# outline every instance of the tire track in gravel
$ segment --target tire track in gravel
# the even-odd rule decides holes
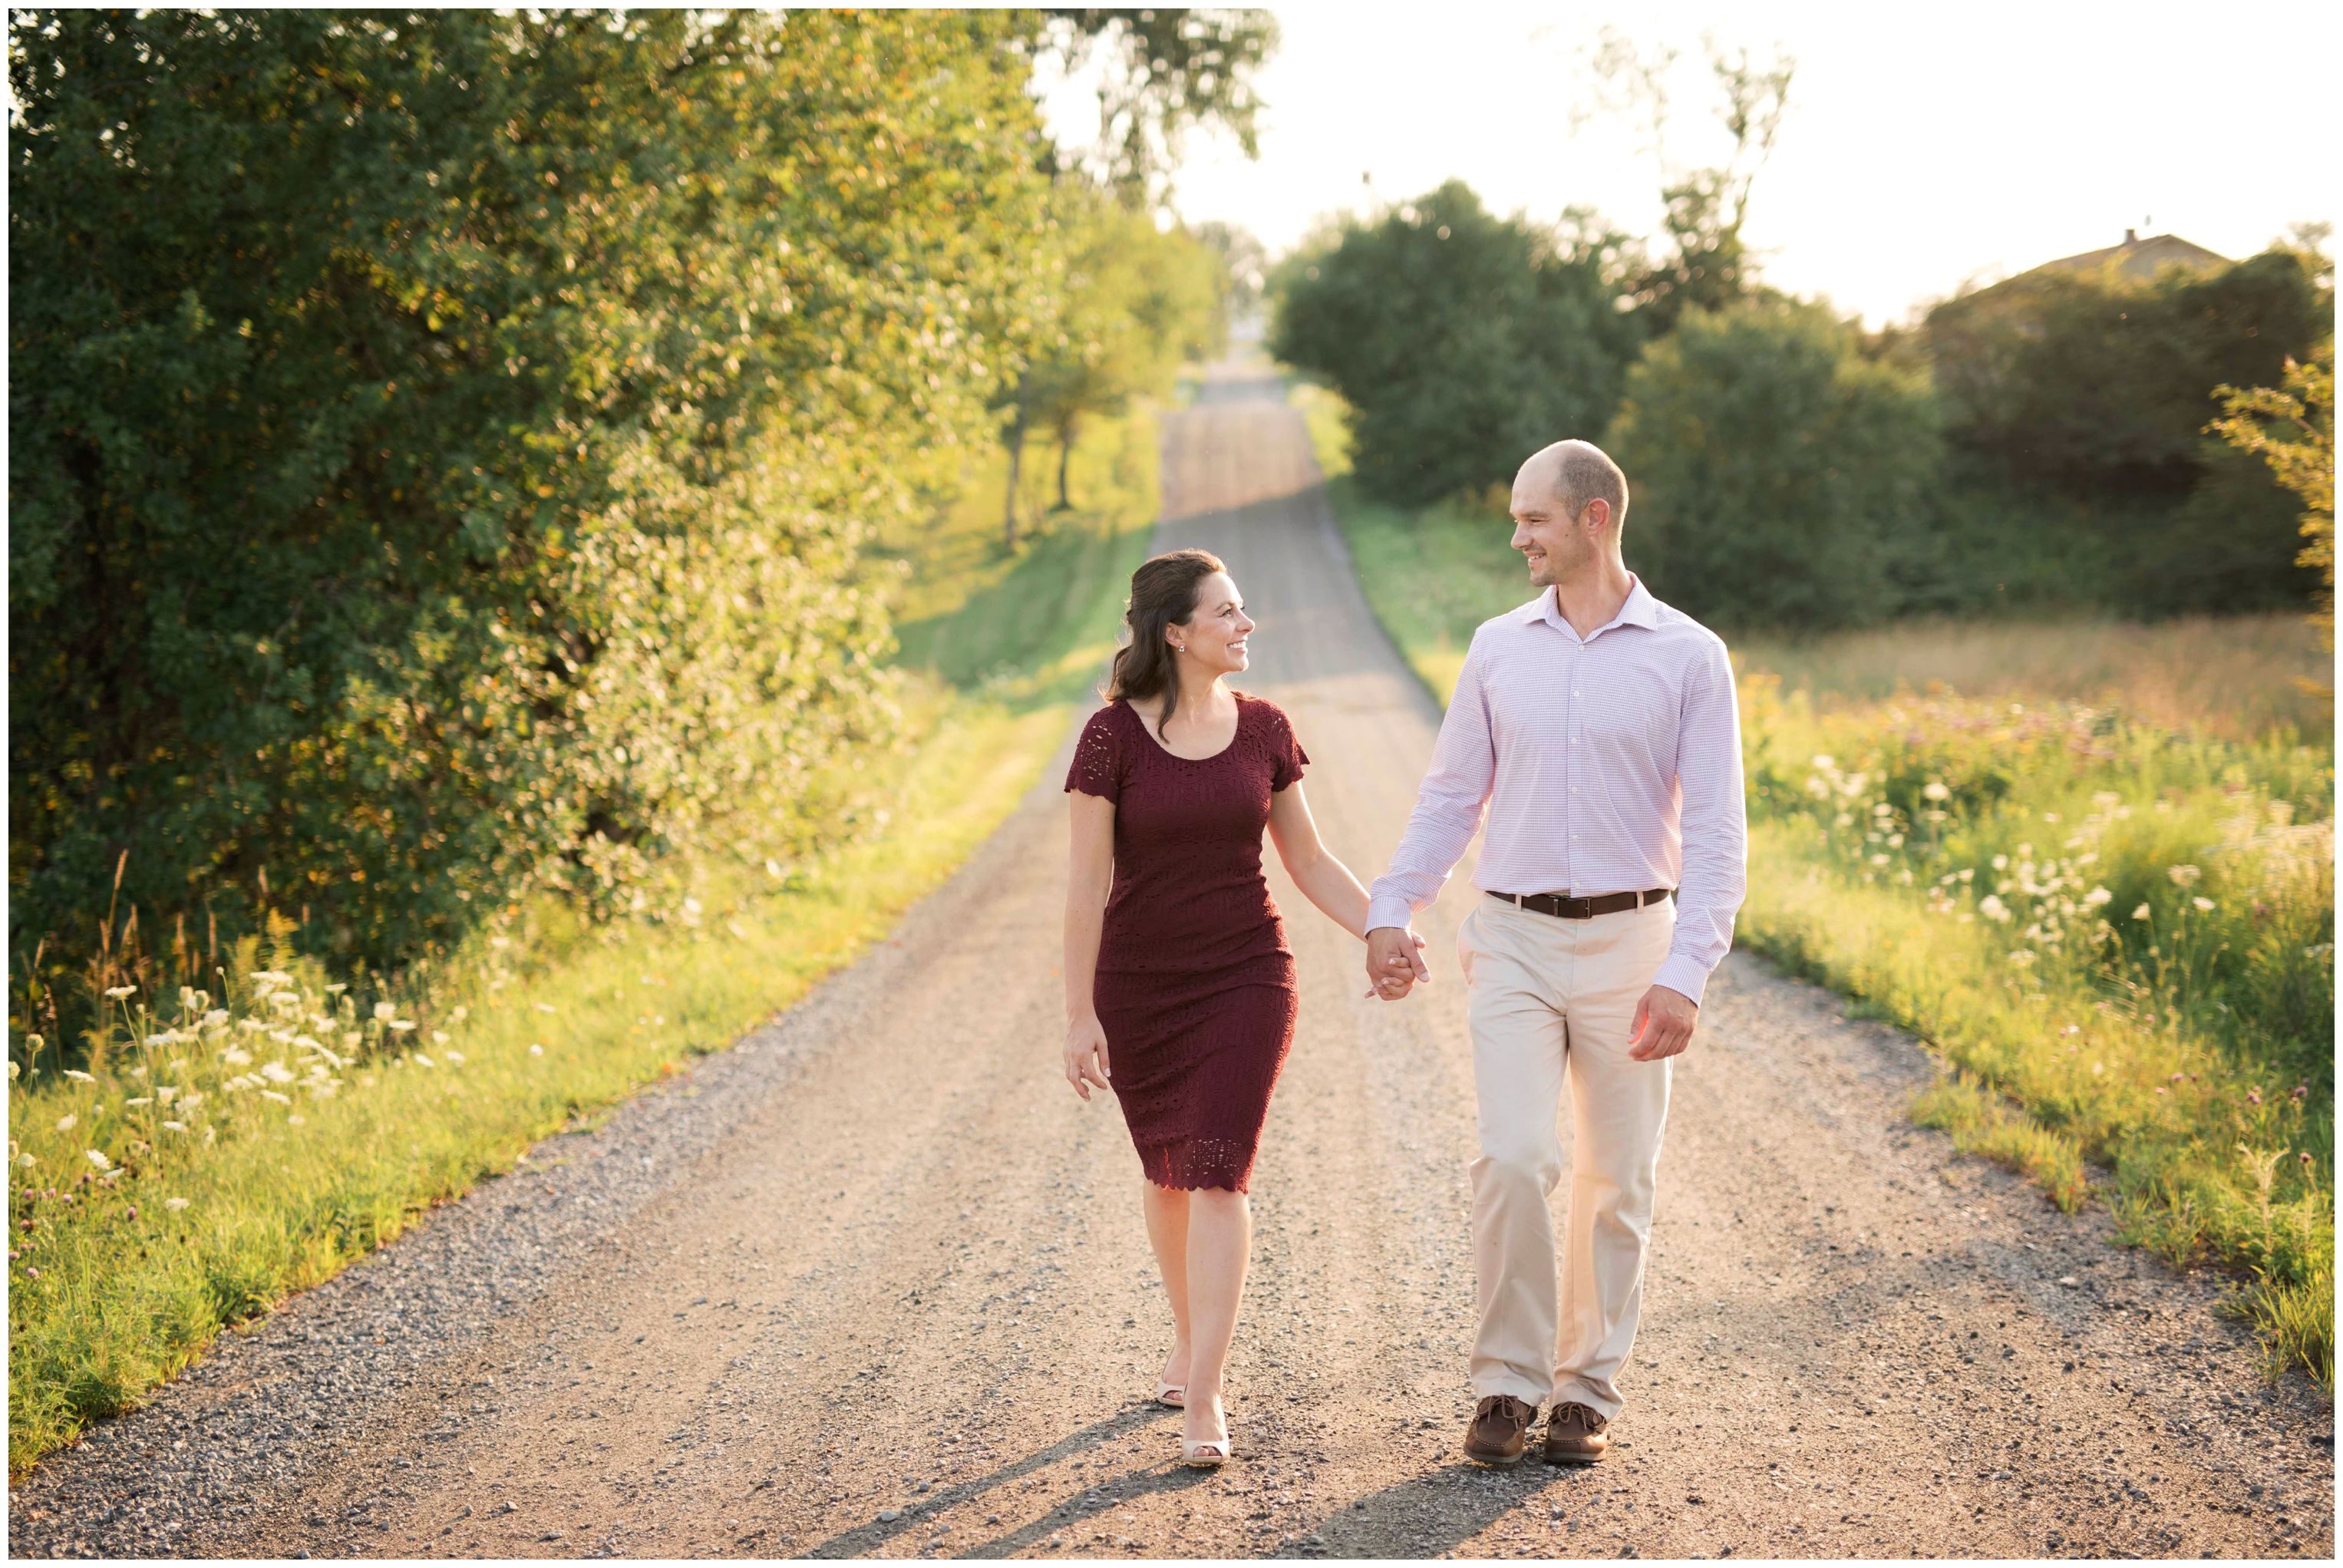
[[[875,951],[746,1040],[533,1157],[216,1352],[136,1411],[43,1463],[14,1491],[9,1547],[18,1555],[946,1556],[2333,1554],[2331,1412],[2297,1381],[2266,1388],[2248,1338],[2211,1312],[2217,1288],[2110,1248],[2103,1214],[2070,1218],[1902,1114],[1928,1066],[1914,1043],[1741,954],[1726,960],[1676,1081],[1640,1342],[1614,1459],[1590,1472],[1483,1473],[1457,1462],[1473,1287],[1465,1213],[1473,1103],[1453,945],[1471,868],[1423,921],[1439,983],[1397,1007],[1357,996],[1357,950],[1271,872],[1300,960],[1303,1021],[1258,1165],[1254,1279],[1230,1376],[1239,1462],[1214,1474],[1175,1468],[1175,1419],[1144,1402],[1168,1334],[1137,1210],[1135,1162],[1111,1103],[1078,1104],[1057,1075],[1063,755],[1000,833]],[[1329,841],[1364,874],[1380,868],[1404,819],[1438,716],[1367,613],[1326,509],[1300,421],[1272,382],[1226,367],[1165,427],[1166,546],[1198,543],[1228,558],[1261,621],[1252,686],[1287,707],[1314,759],[1308,790]]]

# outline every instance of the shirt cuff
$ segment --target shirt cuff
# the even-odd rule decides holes
[[[1678,991],[1697,1004],[1701,1002],[1709,971],[1689,956],[1673,953],[1662,963],[1653,983]]]
[[[1412,922],[1412,911],[1407,899],[1397,895],[1385,895],[1380,898],[1371,898],[1365,928],[1370,931],[1382,927],[1408,928]]]

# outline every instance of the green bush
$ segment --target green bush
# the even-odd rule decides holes
[[[1943,463],[1934,398],[1914,373],[1861,356],[1856,334],[1820,307],[1768,300],[1722,312],[1689,311],[1672,333],[1650,345],[1626,377],[1624,396],[1604,444],[1627,474],[1632,493],[1624,539],[1627,558],[1670,602],[1713,624],[1817,628],[1882,619],[1899,609],[1937,548],[1936,492]]]
[[[1355,472],[1369,490],[1403,503],[1420,503],[1508,482],[1528,454],[1559,438],[1594,436],[1611,415],[1619,373],[1642,340],[1643,328],[1616,307],[1617,288],[1604,270],[1604,244],[1491,216],[1466,185],[1454,181],[1370,223],[1349,222],[1281,266],[1272,350],[1280,359],[1325,379],[1355,410],[1352,436]]]
[[[221,949],[268,903],[304,911],[303,940],[350,968],[395,964],[456,934],[489,906],[548,882],[619,905],[652,856],[694,839],[718,812],[786,832],[795,789],[884,711],[884,616],[850,573],[857,542],[989,427],[983,406],[1043,300],[1032,251],[1044,196],[1040,132],[1013,20],[985,14],[156,13],[16,13],[13,19],[11,605],[11,941],[20,970],[40,940],[47,973],[121,943],[125,911],[216,919]]]

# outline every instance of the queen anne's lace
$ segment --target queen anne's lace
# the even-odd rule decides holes
[[[1065,786],[1115,802],[1114,878],[1102,932],[1093,1000],[1107,1037],[1112,1081],[1147,1177],[1165,1188],[1245,1190],[1272,1090],[1292,1040],[1295,1013],[1292,962],[1262,869],[1262,846],[1272,794],[1301,779],[1308,761],[1283,712],[1266,700],[1240,696],[1237,731],[1229,748],[1210,759],[1182,759],[1163,749],[1129,704],[1120,699],[1094,714],[1080,738]]]

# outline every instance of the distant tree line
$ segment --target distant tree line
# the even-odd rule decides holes
[[[1463,183],[1323,227],[1275,269],[1272,352],[1338,390],[1351,407],[1357,482],[1402,504],[1481,498],[1537,447],[1569,435],[1599,440],[1624,464],[1633,487],[1626,558],[1690,612],[1729,625],[1823,628],[1926,610],[1974,613],[2016,604],[2095,606],[2132,615],[2304,606],[2320,588],[2316,561],[2298,563],[2302,504],[2263,464],[2210,433],[2217,387],[2277,387],[2293,361],[2331,361],[2332,278],[2314,245],[2284,245],[2209,274],[2043,271],[1939,304],[1916,327],[1874,333],[1764,286],[1739,242],[1753,166],[1675,175],[1662,237],[1648,244],[1575,210],[1555,225],[1493,216]],[[1742,149],[1769,140],[1789,76],[1715,59]]]
[[[881,668],[890,633],[855,558],[879,523],[911,512],[1000,436],[1003,389],[1042,377],[1036,415],[1053,434],[1151,387],[1217,307],[1218,280],[1197,264],[1108,286],[1185,125],[1216,117],[1250,135],[1249,78],[1275,29],[1248,12],[12,12],[10,597],[11,975],[94,974],[128,946],[200,959],[279,909],[347,973],[403,965],[534,888],[566,890],[589,911],[628,908],[651,865],[731,820],[818,833],[806,781],[893,721]],[[1049,51],[1101,51],[1120,96],[1099,173],[1072,169],[1043,134],[1028,79]]]

